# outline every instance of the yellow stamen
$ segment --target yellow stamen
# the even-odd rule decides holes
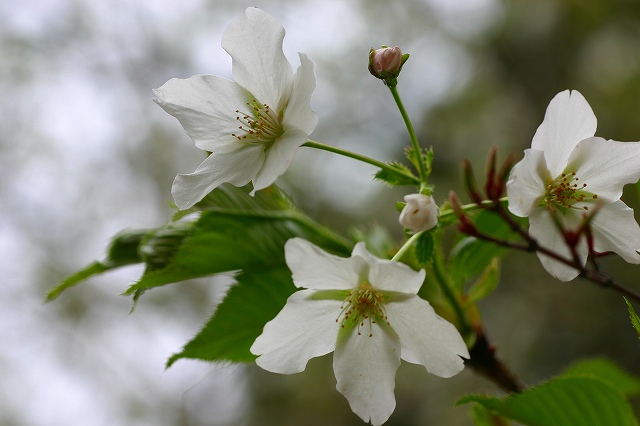
[[[355,289],[351,291],[341,306],[341,311],[336,321],[341,323],[341,327],[357,324],[357,331],[358,335],[362,335],[362,329],[367,323],[369,328],[368,337],[373,336],[373,325],[379,321],[383,321],[389,325],[388,319],[385,312],[384,303],[386,297],[381,292],[376,290],[367,282],[363,282]]]
[[[246,104],[249,108],[249,112],[245,112],[238,110],[234,111],[239,115],[235,118],[240,124],[238,133],[233,133],[230,135],[242,142],[250,144],[265,144],[269,147],[283,132],[281,120],[267,104],[259,104],[255,99]]]

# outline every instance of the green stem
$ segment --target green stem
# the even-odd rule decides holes
[[[478,210],[483,208],[483,206],[490,206],[494,204],[494,201],[490,200],[484,200],[479,205],[476,203],[472,203],[461,206],[462,211],[469,211]],[[455,216],[455,212],[452,209],[440,210],[439,219],[443,219],[449,216]],[[508,197],[503,197],[498,201],[503,204],[508,202]]]
[[[433,269],[442,290],[445,296],[449,301],[455,312],[460,328],[461,335],[464,335],[472,331],[472,328],[468,322],[459,299],[454,292],[451,282],[444,269],[440,256],[436,255],[433,261]]]
[[[401,99],[396,86],[388,86],[400,112],[406,127],[414,150],[418,159],[418,170],[420,178],[421,186],[425,185],[428,177],[426,165],[424,163],[421,149],[412,124],[410,119]]]
[[[415,242],[419,237],[422,233],[423,232],[418,232],[409,238],[392,258],[391,261],[398,261],[402,258]]]
[[[318,149],[338,154],[350,158],[372,165],[393,174],[412,180],[416,185],[420,184],[420,180],[412,174],[404,172],[401,170],[379,161],[356,153],[315,141],[309,140],[302,145],[303,146]]]

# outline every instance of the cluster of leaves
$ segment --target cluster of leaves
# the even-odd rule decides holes
[[[155,287],[222,273],[234,273],[236,282],[203,328],[180,352],[169,359],[169,365],[181,358],[193,358],[210,361],[248,362],[256,358],[248,350],[266,323],[281,310],[289,296],[296,290],[284,259],[284,244],[290,237],[302,237],[334,253],[347,256],[351,250],[351,243],[334,234],[295,209],[287,196],[274,185],[252,197],[248,195],[249,189],[224,185],[214,191],[189,211],[178,213],[170,223],[154,229],[124,231],[114,238],[103,261],[95,262],[67,279],[48,294],[48,300],[54,299],[63,291],[97,274],[130,264],[144,263],[146,267],[142,277],[124,292],[136,301],[146,291]]]

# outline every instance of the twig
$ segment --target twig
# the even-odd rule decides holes
[[[522,381],[513,373],[503,361],[496,357],[496,347],[489,342],[486,333],[482,327],[476,327],[476,341],[474,345],[470,350],[471,358],[464,363],[475,370],[475,371],[493,382],[506,392],[513,393],[518,393],[524,390],[526,387]]]
[[[578,270],[581,278],[596,284],[603,288],[609,288],[639,303],[640,303],[640,293],[626,287],[618,283],[611,277],[599,271],[599,270],[594,258],[595,253],[591,252],[590,254],[592,269],[586,265],[582,265],[576,253],[575,247],[572,247],[572,259],[567,258],[547,248],[542,246],[525,230],[519,225],[499,202],[495,202],[490,204],[480,204],[481,208],[492,211],[501,216],[521,238],[525,240],[524,244],[498,238],[488,234],[482,233],[476,229],[471,233],[468,226],[461,227],[461,231],[482,240],[488,241],[506,247],[523,251],[536,251]]]

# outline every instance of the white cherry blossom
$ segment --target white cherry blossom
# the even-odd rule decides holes
[[[329,254],[306,240],[294,237],[285,244],[286,263],[292,271],[294,284],[303,289],[293,294],[279,314],[265,325],[263,332],[252,345],[251,352],[258,355],[256,363],[265,370],[283,374],[303,372],[309,359],[335,351],[333,361],[338,390],[346,397],[354,413],[375,425],[384,424],[395,408],[395,374],[401,359],[425,366],[430,373],[443,377],[452,377],[464,368],[462,357],[469,358],[468,350],[460,334],[454,326],[436,314],[430,304],[417,295],[425,277],[424,269],[418,272],[404,264],[376,258],[366,250],[364,243],[357,243],[350,258],[344,258]]]
[[[577,228],[586,214],[590,214],[598,203],[600,206],[591,223],[594,240],[594,250],[598,252],[615,252],[630,263],[640,263],[640,228],[634,218],[633,210],[620,200],[624,184],[636,183],[640,178],[640,142],[618,142],[594,136],[596,130],[597,120],[589,104],[579,92],[567,90],[557,94],[548,106],[544,119],[534,136],[531,149],[525,150],[525,156],[512,170],[507,186],[510,211],[519,217],[529,217],[529,233],[542,245],[571,259],[571,254],[562,234],[554,223],[552,215],[556,216],[567,230]],[[578,270],[539,253],[540,262],[550,274],[563,281],[570,281],[579,274]],[[577,247],[580,262],[584,265],[587,259],[588,251],[587,241],[583,237]]]
[[[310,99],[315,86],[313,63],[303,54],[299,53],[301,65],[295,74],[282,49],[285,30],[277,20],[260,9],[248,8],[245,12],[236,17],[223,33],[222,46],[232,58],[232,72],[235,82],[213,75],[196,75],[186,79],[172,79],[154,91],[158,105],[178,119],[197,147],[212,153],[192,174],[178,174],[173,184],[172,193],[179,209],[189,208],[225,181],[239,187],[253,181],[253,193],[270,185],[288,168],[297,149],[304,143],[317,124],[317,117],[310,107]]]

